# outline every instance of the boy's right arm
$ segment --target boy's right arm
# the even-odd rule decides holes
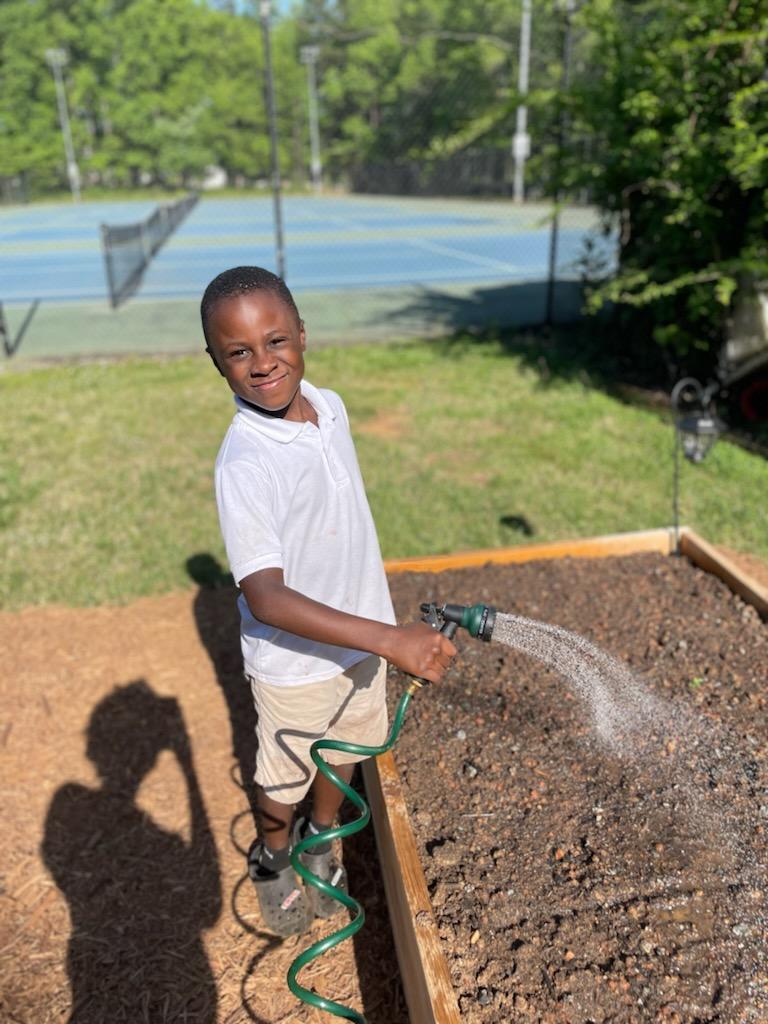
[[[285,585],[282,569],[270,568],[251,574],[240,581],[240,588],[254,617],[262,622],[314,641],[365,651],[378,655],[410,675],[439,683],[457,649],[449,639],[424,622],[414,622],[400,627],[345,613],[309,598]]]

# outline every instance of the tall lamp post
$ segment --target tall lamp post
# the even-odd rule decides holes
[[[262,31],[265,66],[265,83],[272,163],[272,183],[277,272],[281,278],[285,279],[285,256],[284,251],[281,183],[272,67],[270,34],[271,0],[260,0],[259,8]]]
[[[62,69],[67,63],[67,53],[62,49],[52,48],[45,51],[45,57],[52,71],[55,83],[60,124],[62,133],[66,157],[67,171],[72,197],[75,202],[80,201],[80,174],[72,140],[68,108],[62,73]]]
[[[518,91],[522,101],[517,107],[515,133],[513,139],[514,174],[513,195],[515,203],[522,203],[524,199],[524,181],[525,163],[530,153],[530,137],[527,131],[527,106],[525,101],[528,94],[532,8],[532,0],[522,0],[522,11],[519,50]]]
[[[563,11],[562,62],[560,87],[561,93],[557,122],[555,165],[553,197],[553,215],[550,236],[545,320],[548,327],[554,323],[555,285],[557,270],[557,257],[559,233],[562,163],[562,153],[566,135],[567,117],[563,105],[562,94],[566,92],[570,84],[570,78],[572,51],[572,41],[571,24],[575,6],[575,0],[565,0]]]
[[[307,69],[308,105],[311,156],[310,165],[311,178],[314,190],[318,193],[322,191],[322,166],[320,152],[320,144],[316,72],[316,66],[320,51],[319,46],[313,45],[301,46],[300,53],[301,62],[305,64]]]

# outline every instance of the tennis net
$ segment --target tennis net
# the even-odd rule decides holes
[[[195,192],[171,203],[161,203],[144,221],[123,225],[101,225],[101,235],[107,282],[111,306],[116,308],[137,291],[146,269],[157,252],[197,203],[199,197]]]

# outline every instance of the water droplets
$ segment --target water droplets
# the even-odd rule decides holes
[[[581,636],[557,626],[511,614],[498,613],[492,638],[537,659],[565,676],[575,693],[590,709],[598,737],[620,755],[625,750],[627,742],[657,726],[664,716],[661,701],[643,687],[637,678],[627,667]]]

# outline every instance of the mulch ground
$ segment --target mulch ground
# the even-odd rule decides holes
[[[286,970],[308,939],[277,940],[262,929],[243,863],[253,832],[248,795],[239,782],[253,764],[252,712],[241,674],[233,590],[222,587],[141,600],[123,608],[31,608],[17,614],[0,613],[3,719],[0,736],[4,817],[0,850],[0,1020],[18,1023],[230,1024],[327,1021],[328,1015],[299,1005],[284,984]],[[635,786],[572,744],[583,727],[574,702],[548,669],[534,679],[523,675],[523,658],[467,639],[451,682],[413,702],[397,752],[413,795],[414,820],[464,1020],[543,1021],[740,1021],[726,1012],[741,991],[728,970],[734,949],[717,943],[745,921],[729,917],[728,901],[711,887],[673,898],[653,887],[653,862],[639,859],[633,835],[617,816],[616,792],[645,810],[641,774]],[[717,618],[701,621],[699,601],[712,587],[698,576],[670,601],[632,578],[600,593],[598,577],[569,578],[572,566],[517,567],[510,582],[485,568],[468,577],[441,575],[442,600],[485,601],[583,630],[691,705],[757,743],[750,755],[764,785],[766,649],[752,646],[765,630],[717,583]],[[324,995],[364,1011],[371,1024],[407,1024],[406,1015],[371,828],[344,844],[351,890],[366,906],[364,931],[308,968],[300,978]],[[688,986],[704,969],[696,950],[726,950],[720,1012],[676,1010],[674,985]],[[405,620],[435,591],[434,580],[396,576],[392,587]],[[654,991],[666,976],[685,980],[664,983],[665,1007],[642,1009],[643,975]],[[599,927],[621,906],[621,927],[607,938]],[[497,838],[475,824],[487,813],[490,792]],[[505,670],[505,682],[489,682],[487,655]],[[672,629],[685,610],[687,654]],[[627,836],[600,861],[603,836]],[[707,979],[723,973],[716,958],[705,964]],[[474,836],[468,869],[461,835]],[[442,805],[456,817],[450,826],[437,817]],[[480,789],[467,789],[468,763]],[[334,929],[317,923],[310,940]],[[752,932],[734,936],[751,950]],[[436,794],[427,775],[446,783]],[[701,676],[709,685],[685,688]],[[739,635],[724,634],[726,620]]]
[[[240,669],[234,590],[225,587],[138,601],[125,608],[30,608],[18,614],[0,613],[2,727],[0,731],[4,808],[0,866],[0,1021],[28,1024],[68,1021],[80,1024],[230,1024],[328,1021],[328,1015],[298,1003],[284,983],[289,964],[309,943],[340,926],[316,922],[309,936],[280,941],[262,929],[243,858],[254,835],[249,801],[239,781],[253,761],[252,710]],[[407,1020],[371,828],[347,841],[345,855],[352,891],[366,904],[365,930],[304,969],[299,980],[323,995],[364,1012],[372,1024],[404,1024]]]

